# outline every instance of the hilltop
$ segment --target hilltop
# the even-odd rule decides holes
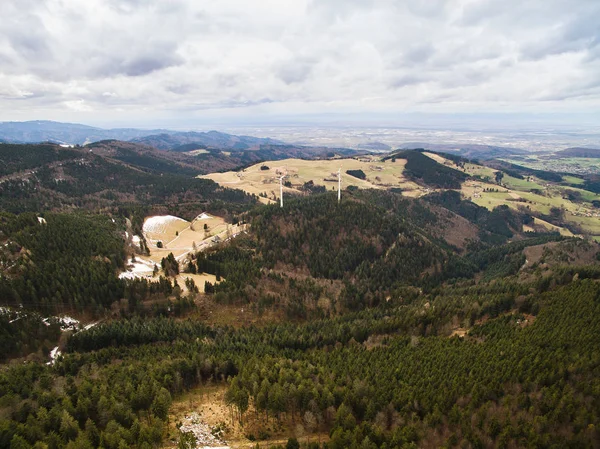
[[[394,151],[387,154],[329,158],[318,160],[285,159],[276,161],[266,161],[235,171],[202,175],[202,179],[210,179],[224,186],[237,188],[256,196],[264,203],[277,202],[279,197],[279,178],[284,175],[284,195],[305,195],[316,192],[337,189],[337,170],[342,167],[342,184],[344,189],[381,189],[399,192],[408,197],[421,197],[436,191],[456,190],[465,198],[488,210],[503,205],[531,215],[533,227],[560,230],[564,235],[584,234],[600,240],[600,227],[598,223],[600,199],[594,177],[576,178],[570,175],[528,168],[523,166],[496,160],[486,161],[485,165],[460,156],[418,149]],[[364,174],[363,180],[347,173],[358,171]]]

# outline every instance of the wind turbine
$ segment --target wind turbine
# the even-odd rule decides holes
[[[280,207],[283,208],[283,180],[285,176],[284,174],[283,176],[281,176],[279,180],[280,180]]]
[[[340,203],[341,199],[341,166],[338,170],[338,204]]]

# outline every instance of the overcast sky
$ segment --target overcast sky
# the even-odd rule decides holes
[[[0,0],[0,121],[46,119],[97,124],[152,125],[183,119],[187,123],[218,117],[237,122],[259,118],[267,120],[296,115],[347,114],[363,115],[412,112],[515,112],[600,113],[600,0],[122,0]]]

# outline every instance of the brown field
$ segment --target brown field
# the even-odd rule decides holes
[[[240,172],[214,173],[200,177],[210,179],[226,187],[237,188],[256,195],[266,194],[268,198],[260,198],[265,203],[273,202],[279,198],[279,176],[286,175],[285,181],[291,182],[292,188],[284,187],[284,192],[290,192],[301,193],[299,189],[305,183],[312,180],[314,184],[324,186],[329,190],[337,190],[337,172],[341,167],[342,173],[342,190],[351,185],[366,189],[370,188],[381,189],[396,187],[402,188],[405,195],[416,197],[420,196],[424,193],[424,189],[406,178],[403,173],[406,160],[398,159],[394,162],[388,161],[382,162],[376,157],[363,157],[359,158],[326,160],[312,160],[290,159],[260,163],[247,168]],[[361,169],[367,176],[366,181],[348,175],[345,170]],[[269,166],[269,170],[260,170],[263,165]]]

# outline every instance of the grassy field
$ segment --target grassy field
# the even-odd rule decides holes
[[[568,176],[563,176],[564,182],[567,184],[573,184],[580,185],[584,183],[584,180],[580,178],[574,176],[570,176],[566,175]]]
[[[390,160],[383,162],[376,156],[355,158],[311,161],[310,160],[290,159],[279,161],[270,161],[254,165],[240,172],[213,173],[201,177],[213,180],[225,187],[238,188],[258,196],[263,203],[272,203],[279,200],[279,177],[284,176],[285,181],[291,182],[291,187],[284,187],[284,193],[302,193],[301,187],[310,180],[316,185],[325,186],[327,190],[337,190],[337,172],[340,167],[342,171],[342,190],[351,185],[361,188],[385,189],[395,187],[401,188],[405,196],[418,197],[432,191],[409,180],[404,174],[406,159],[396,159],[395,163]],[[472,176],[478,176],[488,181],[468,180],[463,183],[461,190],[464,197],[483,207],[491,209],[501,205],[507,205],[515,209],[523,208],[546,215],[550,214],[551,208],[561,208],[565,210],[567,220],[580,225],[583,231],[595,235],[600,235],[600,217],[585,217],[586,214],[598,213],[590,204],[592,200],[600,200],[600,196],[578,188],[555,184],[549,184],[534,177],[521,180],[505,174],[501,186],[494,183],[496,170],[476,164],[468,163],[461,167],[456,166],[452,161],[434,153],[426,152],[424,154],[439,163],[462,171]],[[576,203],[566,199],[568,190],[578,192],[583,203]],[[366,175],[366,179],[362,180],[348,175],[345,170],[362,170]],[[574,183],[582,180],[568,176],[564,183]],[[560,228],[561,233],[570,234],[567,230]],[[268,166],[267,170],[260,170],[263,165]],[[537,189],[542,193],[534,193]]]
[[[469,163],[464,165],[465,166],[463,171],[471,176],[479,176],[484,179],[489,179],[489,181],[493,181],[495,178],[495,170],[491,169],[491,168],[479,165]]]
[[[544,186],[538,182],[535,178],[528,178],[531,180],[525,179],[521,179],[515,178],[509,175],[505,174],[502,179],[502,184],[513,190],[524,191],[539,190],[543,190]]]
[[[279,177],[285,176],[284,180],[291,183],[293,187],[284,187],[284,192],[301,193],[300,189],[306,182],[311,181],[316,185],[325,186],[327,190],[337,190],[337,172],[341,167],[342,175],[342,189],[352,185],[362,188],[374,188],[378,189],[396,187],[402,189],[404,194],[408,196],[418,197],[425,193],[425,189],[410,181],[403,175],[406,159],[397,159],[394,163],[390,160],[382,162],[377,157],[363,157],[354,159],[312,160],[290,159],[278,161],[269,161],[251,166],[239,172],[214,173],[200,177],[210,179],[226,187],[237,188],[256,195],[266,194],[268,198],[260,198],[264,202],[273,202],[279,199]],[[366,180],[362,180],[349,175],[345,171],[361,169],[366,175]],[[262,170],[261,166],[267,166],[268,170]]]

